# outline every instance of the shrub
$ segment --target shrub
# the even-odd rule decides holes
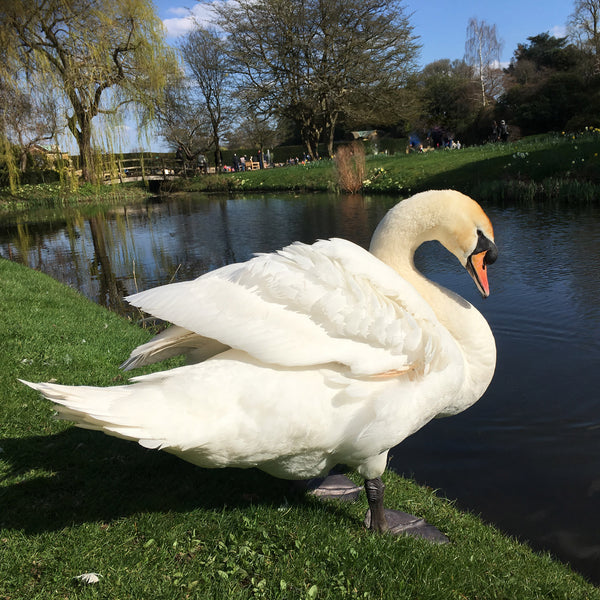
[[[352,144],[341,146],[336,150],[335,161],[339,186],[342,191],[350,193],[356,193],[361,190],[365,174],[365,153],[363,145],[358,142],[353,142]]]

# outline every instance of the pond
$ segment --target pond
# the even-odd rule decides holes
[[[452,418],[434,421],[392,451],[391,468],[431,487],[505,531],[572,564],[596,583],[600,583],[600,326],[600,210],[590,207],[572,208],[484,206],[494,224],[500,258],[490,269],[491,297],[482,301],[469,277],[450,254],[433,242],[418,251],[417,264],[429,277],[458,292],[477,307],[489,321],[498,343],[498,363],[494,380],[483,398],[466,412]],[[76,210],[56,215],[28,215],[27,223],[9,215],[0,222],[0,255],[48,273],[105,306],[126,313],[123,295],[172,281],[187,280],[228,263],[247,260],[253,253],[273,251],[295,240],[311,242],[318,238],[345,237],[366,247],[376,224],[397,199],[313,195],[230,198],[205,198],[190,195],[131,207],[117,207],[85,217]]]

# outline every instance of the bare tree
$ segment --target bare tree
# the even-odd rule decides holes
[[[5,84],[0,84],[0,121],[3,134],[9,142],[19,149],[19,168],[22,173],[26,171],[28,158],[35,146],[55,139],[59,130],[58,117],[58,109],[54,100],[52,94],[39,95],[34,92],[28,94],[21,90]]]
[[[152,120],[157,123],[159,134],[173,150],[180,150],[185,161],[193,161],[197,159],[198,155],[206,153],[211,146],[212,141],[210,117],[202,100],[194,95],[194,91],[188,84],[187,80],[181,72],[170,77],[162,95],[155,98],[155,102],[145,115],[147,120]]]
[[[574,39],[581,49],[589,51],[594,57],[594,62],[596,71],[600,70],[600,0],[576,0],[574,4],[574,10],[569,18],[568,25],[571,38]]]
[[[360,107],[391,97],[390,90],[398,90],[414,70],[417,45],[400,0],[306,0],[299,2],[284,0],[233,0],[217,5],[218,23],[228,34],[228,50],[243,82],[249,110],[264,115],[273,115],[296,122],[310,157],[318,157],[318,144],[324,133],[327,138],[329,153],[333,154],[333,135],[340,118],[352,111],[356,114]]]
[[[229,121],[233,113],[232,102],[232,88],[233,80],[223,40],[215,31],[209,30],[198,25],[185,36],[181,45],[181,49],[184,60],[192,75],[191,79],[198,91],[210,120],[212,143],[216,169],[220,169],[222,165],[221,148],[221,140],[224,134],[224,127]]]
[[[483,21],[479,21],[474,17],[469,20],[467,31],[467,38],[465,46],[465,62],[473,67],[480,83],[481,103],[484,108],[487,104],[488,99],[492,94],[490,87],[492,82],[496,79],[492,75],[493,70],[498,68],[502,45],[502,41],[497,38],[496,25],[490,25]]]
[[[285,134],[280,129],[275,123],[254,113],[249,113],[239,120],[239,125],[234,129],[229,138],[230,144],[230,148],[255,148],[264,154],[265,149],[272,148],[281,142]]]
[[[79,147],[83,179],[90,180],[95,179],[94,154],[92,146],[94,118],[102,114],[109,116],[106,127],[119,124],[123,106],[133,102],[143,103],[163,85],[165,75],[170,69],[172,54],[165,46],[163,29],[150,0],[131,0],[124,2],[109,0],[30,0],[26,2],[2,2],[0,6],[0,42],[6,49],[6,61],[0,64],[0,72],[9,72],[13,80],[19,82],[23,76],[39,90],[51,89],[60,91],[64,105],[68,107],[67,124]]]

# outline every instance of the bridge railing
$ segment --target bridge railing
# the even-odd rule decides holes
[[[147,157],[143,158],[117,159],[103,175],[105,181],[118,181],[122,182],[126,180],[151,178],[154,179],[162,177],[166,179],[173,176],[182,177],[190,176],[199,173],[207,173],[207,167],[200,166],[195,162],[174,158],[154,157]]]

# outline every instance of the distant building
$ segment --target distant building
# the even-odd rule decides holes
[[[360,140],[364,141],[375,142],[378,138],[378,130],[364,130],[362,131],[353,131],[351,132],[353,136],[354,140]]]

